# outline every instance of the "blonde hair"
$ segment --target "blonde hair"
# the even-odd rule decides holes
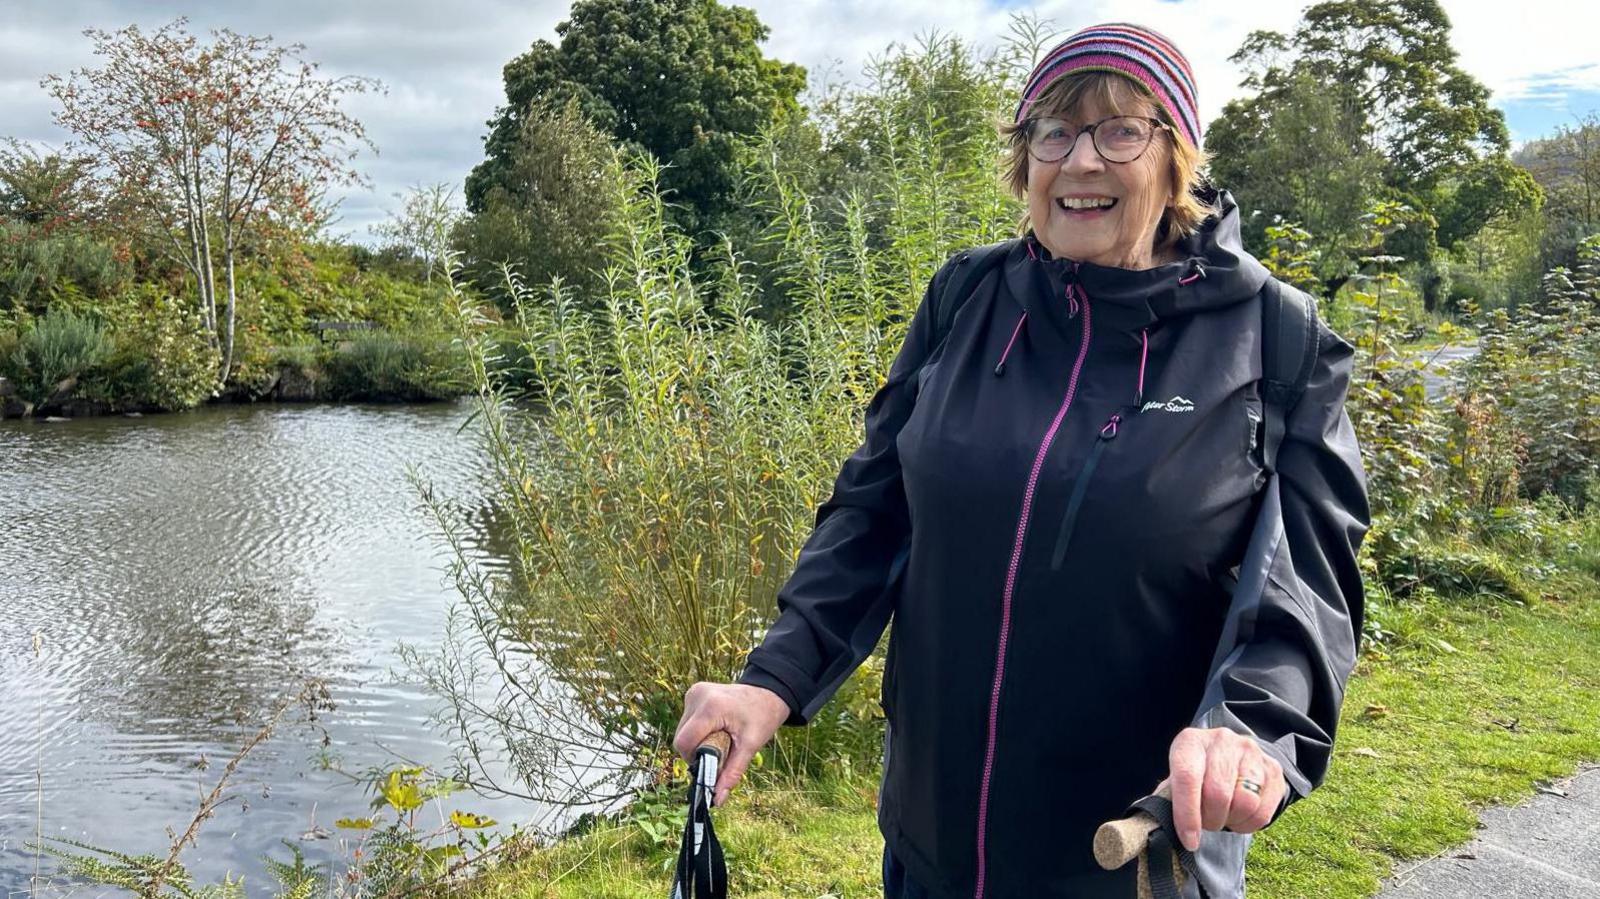
[[[1026,200],[1029,162],[1028,127],[1033,115],[1059,116],[1090,102],[1111,114],[1132,114],[1142,102],[1152,108],[1159,120],[1172,127],[1167,158],[1169,179],[1175,187],[1172,205],[1165,209],[1157,228],[1154,249],[1160,251],[1169,249],[1179,240],[1197,231],[1202,223],[1218,209],[1200,194],[1206,183],[1203,172],[1210,155],[1190,143],[1175,125],[1170,114],[1144,84],[1125,76],[1103,71],[1078,71],[1057,79],[1032,103],[1030,116],[1019,122],[1001,124],[1000,131],[1008,146],[1004,175],[1008,187],[1016,198]],[[1026,209],[1019,224],[1019,233],[1025,233],[1032,224]]]

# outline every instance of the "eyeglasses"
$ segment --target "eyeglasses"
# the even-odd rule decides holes
[[[1135,161],[1147,150],[1158,131],[1172,131],[1172,127],[1153,117],[1121,115],[1105,118],[1072,131],[1065,121],[1053,118],[1039,118],[1030,120],[1027,130],[1029,153],[1041,163],[1053,163],[1065,159],[1073,151],[1082,132],[1089,132],[1095,149],[1107,162],[1121,164]]]

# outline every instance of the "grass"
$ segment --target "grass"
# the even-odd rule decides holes
[[[1363,897],[1373,894],[1397,860],[1427,857],[1473,836],[1479,807],[1511,802],[1529,795],[1536,783],[1570,774],[1578,761],[1600,756],[1600,595],[1592,589],[1569,601],[1548,598],[1532,609],[1485,601],[1448,603],[1437,599],[1401,610],[1397,630],[1408,635],[1392,655],[1365,658],[1347,696],[1334,764],[1325,785],[1260,836],[1250,856],[1251,895],[1270,897]]]
[[[1250,895],[1267,899],[1347,898],[1372,896],[1399,861],[1429,857],[1473,836],[1479,808],[1525,798],[1541,782],[1571,774],[1580,760],[1600,758],[1600,587],[1592,578],[1600,544],[1592,540],[1581,558],[1570,559],[1534,606],[1522,606],[1495,599],[1431,599],[1378,609],[1393,638],[1363,658],[1346,701],[1334,764],[1326,783],[1259,837],[1250,856]],[[879,863],[882,844],[873,813],[877,771],[799,789],[747,783],[716,819],[738,895],[755,898],[880,896]],[[467,894],[495,899],[645,899],[663,894],[676,846],[652,846],[637,826],[613,826],[509,860],[471,884]]]
[[[796,788],[764,785],[751,790],[749,781],[716,816],[717,833],[728,857],[730,883],[740,896],[774,899],[781,897],[881,897],[880,865],[882,846],[874,811],[876,771]],[[535,849],[501,864],[456,894],[484,899],[657,899],[669,889],[682,822],[669,845],[652,845],[641,829],[631,824],[606,827],[544,849]]]

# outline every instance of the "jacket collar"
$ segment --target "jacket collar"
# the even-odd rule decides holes
[[[1241,237],[1239,207],[1229,192],[1209,190],[1206,196],[1220,209],[1195,232],[1177,244],[1184,259],[1145,270],[1130,270],[1052,257],[1029,231],[1005,262],[1004,277],[1008,291],[1032,320],[1047,320],[1064,333],[1075,333],[1076,303],[1069,298],[1069,285],[1078,285],[1090,298],[1095,329],[1124,331],[1135,336],[1163,319],[1232,305],[1256,295],[1270,274],[1263,265],[1244,250]]]

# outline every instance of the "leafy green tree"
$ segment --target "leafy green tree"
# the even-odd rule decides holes
[[[1579,241],[1600,232],[1600,113],[1591,111],[1573,126],[1563,125],[1550,137],[1529,142],[1517,155],[1517,161],[1526,167],[1545,192],[1548,227],[1545,235],[1543,256],[1546,267],[1574,265]]]
[[[1293,35],[1263,30],[1250,35],[1233,59],[1248,64],[1250,75],[1243,84],[1257,93],[1229,105],[1209,130],[1218,174],[1229,178],[1243,205],[1301,222],[1334,245],[1355,231],[1350,213],[1377,198],[1412,206],[1432,229],[1409,229],[1397,237],[1407,245],[1388,249],[1423,267],[1425,299],[1430,309],[1441,299],[1445,281],[1436,254],[1474,235],[1487,221],[1537,203],[1538,189],[1507,160],[1509,137],[1502,113],[1488,104],[1489,90],[1458,66],[1449,39],[1450,22],[1437,0],[1329,0],[1310,7]],[[1334,289],[1343,281],[1354,259],[1325,256],[1321,272]],[[1253,234],[1252,249],[1261,249],[1261,235]]]
[[[1489,105],[1489,89],[1456,64],[1457,55],[1449,41],[1450,23],[1438,0],[1334,0],[1310,6],[1292,40],[1299,66],[1327,83],[1353,86],[1369,116],[1373,143],[1390,163],[1389,183],[1402,190],[1425,193],[1486,155],[1504,154],[1510,145],[1503,114]]]
[[[1310,232],[1310,253],[1316,258],[1315,271],[1324,281],[1345,277],[1356,265],[1342,250],[1357,243],[1363,231],[1361,217],[1383,184],[1384,159],[1365,139],[1366,121],[1359,99],[1348,86],[1323,84],[1308,72],[1292,72],[1256,96],[1230,102],[1206,134],[1207,147],[1214,156],[1210,174],[1219,185],[1233,191],[1242,205],[1246,240],[1250,247],[1268,250],[1267,229],[1280,220],[1297,222]],[[1248,65],[1262,50],[1246,48],[1232,58]]]
[[[715,0],[576,0],[569,20],[558,26],[560,45],[541,40],[503,68],[507,102],[489,123],[485,160],[467,178],[466,196],[469,212],[484,212],[494,187],[512,185],[530,103],[540,99],[556,108],[572,100],[590,122],[631,149],[644,149],[669,166],[662,180],[690,233],[716,227],[732,206],[737,179],[736,151],[740,139],[756,134],[777,119],[798,110],[798,95],[805,85],[804,68],[764,57],[758,45],[769,33],[750,8],[724,6]]]
[[[1463,239],[1474,234],[1488,222],[1502,216],[1513,215],[1526,210],[1537,211],[1544,205],[1544,190],[1529,172],[1501,154],[1479,160],[1466,168],[1440,205],[1437,213],[1439,221],[1437,240],[1443,246],[1454,247]]]
[[[543,286],[556,274],[578,287],[598,287],[598,272],[607,262],[604,244],[617,223],[622,203],[612,167],[616,156],[609,138],[586,121],[574,100],[556,108],[536,99],[523,114],[517,140],[511,144],[504,171],[479,199],[476,209],[457,224],[452,241],[463,254],[466,274],[479,287],[492,295],[501,296],[505,287],[500,265],[508,262],[528,285]]]

